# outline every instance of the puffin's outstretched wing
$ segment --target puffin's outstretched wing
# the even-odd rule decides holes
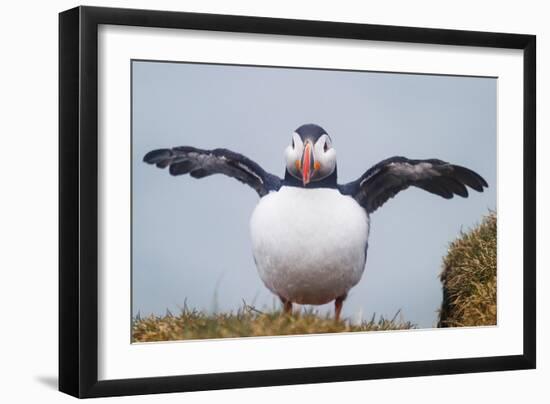
[[[223,174],[236,179],[252,187],[261,197],[273,190],[278,190],[281,186],[281,179],[275,175],[268,173],[255,162],[244,156],[226,149],[203,150],[188,146],[182,146],[169,149],[159,149],[151,151],[144,156],[144,162],[155,165],[160,168],[169,167],[170,174],[175,176],[189,173],[193,178],[202,178],[214,174]]]
[[[392,157],[380,162],[368,170],[358,179],[352,182],[339,186],[340,191],[344,194],[354,197],[360,205],[364,207],[368,213],[372,213],[381,206],[389,199],[410,186],[414,186],[447,199],[451,198],[456,194],[462,197],[468,197],[467,186],[482,193],[484,187],[488,187],[487,182],[479,175],[470,169],[435,159],[419,160],[413,160],[402,157]]]

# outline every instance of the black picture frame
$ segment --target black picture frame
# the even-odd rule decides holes
[[[111,8],[77,7],[59,14],[59,295],[59,390],[77,397],[95,397],[313,383],[524,369],[533,369],[536,365],[536,225],[535,221],[536,165],[536,36],[528,35],[403,27],[318,21]],[[523,50],[524,71],[523,108],[523,139],[524,145],[523,176],[524,224],[523,245],[524,251],[523,274],[523,354],[508,356],[306,368],[98,381],[98,93],[98,28],[100,24],[284,35],[468,46],[518,49]]]

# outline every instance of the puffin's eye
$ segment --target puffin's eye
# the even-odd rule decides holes
[[[324,152],[327,152],[329,148],[328,142],[325,141],[324,148]]]
[[[295,149],[295,143],[293,138],[292,141],[292,148]]]

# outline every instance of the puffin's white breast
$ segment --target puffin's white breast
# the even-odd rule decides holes
[[[251,236],[254,256],[260,277],[268,288],[277,295],[299,304],[323,304],[347,293],[360,279],[364,269],[369,228],[368,216],[362,207],[351,197],[342,195],[338,190],[325,188],[309,189],[284,186],[277,192],[273,192],[263,197],[253,212],[250,223]]]

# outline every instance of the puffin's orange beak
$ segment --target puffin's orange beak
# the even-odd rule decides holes
[[[302,174],[303,186],[307,185],[310,181],[311,175],[311,168],[313,159],[312,152],[312,147],[310,142],[306,142],[302,158]]]

